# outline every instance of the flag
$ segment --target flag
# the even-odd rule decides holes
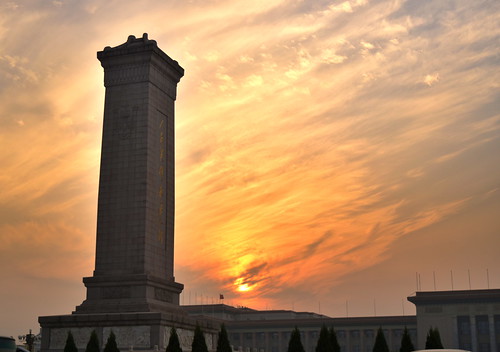
[[[224,295],[222,294],[220,294],[219,297],[220,300],[224,300]]]

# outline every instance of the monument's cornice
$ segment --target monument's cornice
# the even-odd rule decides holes
[[[151,62],[161,71],[169,76],[177,83],[184,74],[184,70],[176,61],[172,59],[158,47],[156,41],[148,39],[148,34],[144,33],[140,39],[132,35],[129,36],[126,42],[115,47],[106,46],[103,51],[97,52],[97,58],[101,63],[102,67],[106,69],[110,66],[133,65],[138,66],[147,65]]]

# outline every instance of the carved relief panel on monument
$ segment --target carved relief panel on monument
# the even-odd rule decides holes
[[[151,337],[150,339],[151,332],[151,328],[148,326],[125,326],[120,327],[105,327],[103,330],[103,336],[109,336],[111,331],[113,331],[119,344],[117,346],[123,350],[134,348],[142,349],[151,347]]]
[[[112,114],[113,126],[112,128],[114,133],[121,139],[129,139],[134,134],[135,126],[139,109],[139,106],[125,107],[116,107],[118,108],[113,109]]]
[[[172,293],[162,288],[157,287],[156,286],[154,290],[155,298],[157,300],[169,303],[173,303],[173,297]]]
[[[131,297],[130,288],[129,286],[116,286],[112,287],[102,287],[101,290],[101,297],[104,299],[116,299],[129,298]]]

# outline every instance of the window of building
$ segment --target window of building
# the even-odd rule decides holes
[[[470,317],[468,316],[458,316],[457,319],[458,336],[470,335],[471,331],[470,322]]]
[[[402,337],[403,331],[402,329],[393,329],[392,332],[393,336],[397,338],[398,338]]]
[[[467,351],[472,351],[472,344],[470,343],[464,343],[459,345],[459,348]]]
[[[345,330],[338,330],[337,333],[337,337],[340,338],[344,338],[346,337],[346,333]]]
[[[358,330],[351,330],[350,333],[350,337],[353,338],[359,338],[360,334],[360,331]]]
[[[374,330],[372,329],[368,329],[364,330],[364,336],[369,338],[373,338],[374,336]]]
[[[358,345],[352,345],[351,348],[351,352],[360,352],[360,346]]]
[[[495,332],[496,334],[500,334],[500,315],[496,315],[494,316]]]
[[[476,326],[478,334],[479,335],[489,335],[489,325],[488,316],[486,315],[480,315],[475,317],[476,319]]]
[[[479,352],[490,352],[490,344],[488,343],[479,343],[478,346]]]

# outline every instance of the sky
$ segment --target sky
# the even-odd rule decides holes
[[[124,43],[129,35],[141,36],[144,32],[185,69],[176,100],[176,210],[175,277],[185,286],[181,304],[217,304],[222,293],[226,304],[263,309],[290,309],[322,313],[333,317],[415,314],[414,306],[405,299],[416,291],[500,288],[500,59],[500,2],[493,0],[253,0],[140,0],[136,1],[100,0],[16,0],[0,2],[0,329],[0,335],[17,335],[38,329],[37,316],[68,314],[86,297],[82,277],[91,276],[94,266],[97,197],[104,98],[103,72],[95,52]]]

